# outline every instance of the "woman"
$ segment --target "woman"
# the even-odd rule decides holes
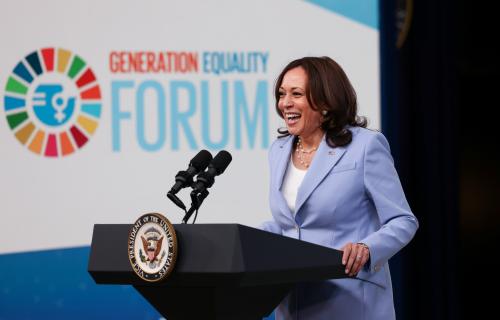
[[[366,129],[366,120],[357,116],[356,94],[345,73],[337,63],[328,57],[306,57],[290,62],[278,76],[275,91],[277,113],[285,120],[286,128],[278,130],[281,135],[272,145],[269,153],[270,173],[270,203],[273,220],[263,224],[262,228],[271,232],[342,250],[346,274],[353,277],[300,285],[276,308],[276,319],[384,319],[395,319],[391,280],[389,271],[388,260],[411,240],[419,225],[407,202],[391,157],[388,142],[381,133]]]

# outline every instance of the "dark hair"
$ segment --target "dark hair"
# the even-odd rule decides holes
[[[339,64],[329,57],[303,57],[289,63],[283,70],[277,78],[275,88],[276,110],[281,118],[283,116],[278,107],[278,104],[280,96],[279,89],[282,83],[284,76],[288,71],[297,67],[302,67],[307,75],[308,79],[306,89],[306,97],[312,109],[327,115],[323,115],[323,120],[321,127],[326,133],[326,141],[331,147],[348,145],[352,140],[352,132],[346,128],[347,125],[361,127],[366,127],[367,121],[365,117],[361,117],[357,115],[357,99],[355,91],[350,82],[347,76]],[[285,128],[281,128],[277,130],[281,137],[288,136],[290,132]]]

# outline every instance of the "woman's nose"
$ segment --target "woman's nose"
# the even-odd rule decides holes
[[[292,105],[292,101],[288,95],[285,95],[283,99],[283,106],[286,107],[291,107]]]

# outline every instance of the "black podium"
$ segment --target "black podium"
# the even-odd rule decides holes
[[[174,270],[168,278],[159,283],[149,283],[139,278],[132,269],[127,254],[127,241],[130,225],[114,225],[96,224],[94,228],[88,270],[97,284],[124,284],[133,285],[167,320],[190,319],[238,319],[259,320],[271,313],[296,283],[346,277],[341,260],[342,252],[337,250],[282,236],[238,224],[174,224],[178,242],[178,256]]]

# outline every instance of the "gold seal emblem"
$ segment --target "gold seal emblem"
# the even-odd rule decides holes
[[[142,216],[134,223],[129,232],[128,243],[128,252],[129,260],[134,271],[138,276],[144,280],[151,282],[156,282],[166,278],[172,271],[175,265],[177,254],[177,242],[175,230],[167,218],[158,213],[147,213]]]

